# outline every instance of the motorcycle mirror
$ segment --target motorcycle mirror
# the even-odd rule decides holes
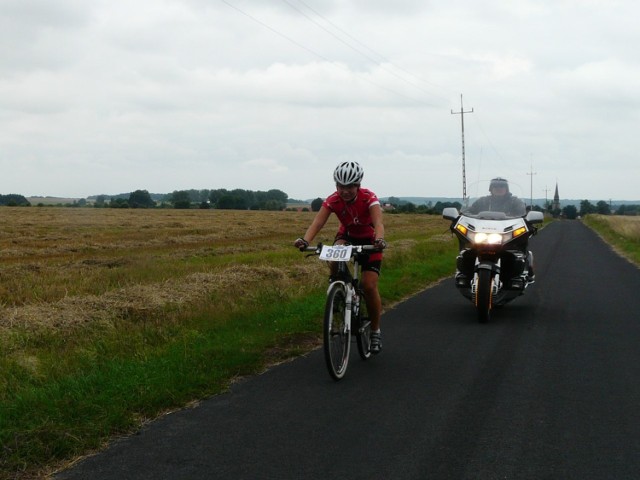
[[[528,212],[525,218],[526,221],[533,224],[538,223],[542,223],[544,220],[544,214],[541,212],[532,210]]]
[[[459,217],[459,213],[456,207],[448,207],[444,208],[442,213],[443,217],[444,218],[452,221],[457,219]]]

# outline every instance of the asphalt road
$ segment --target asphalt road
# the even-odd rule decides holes
[[[139,434],[115,442],[109,449],[56,476],[61,479],[398,479],[640,479],[640,270],[615,254],[603,241],[577,220],[552,223],[530,242],[536,261],[537,283],[522,297],[494,312],[489,324],[478,324],[472,305],[457,292],[451,278],[406,301],[383,315],[384,351],[367,363],[360,360],[354,348],[347,377],[337,384],[328,377],[320,349],[235,385],[229,393],[203,401],[198,407],[170,414],[144,428]]]

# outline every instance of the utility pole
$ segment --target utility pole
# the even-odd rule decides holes
[[[469,111],[464,112],[462,97],[461,93],[461,107],[460,112],[455,112],[451,109],[451,114],[461,114],[462,139],[462,171],[463,193],[463,206],[466,201],[466,180],[465,157],[464,129],[464,113],[473,113],[473,108]]]
[[[531,167],[531,172],[526,174],[531,176],[530,195],[530,207],[532,210],[533,206],[533,194],[532,196],[533,189],[533,175],[537,174],[537,172],[533,172],[532,168],[532,164]]]
[[[550,191],[546,185],[545,184],[545,189],[542,190],[545,192],[545,210],[549,210],[548,193]]]

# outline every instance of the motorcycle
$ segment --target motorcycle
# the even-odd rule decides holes
[[[472,213],[452,207],[443,209],[443,218],[452,221],[450,228],[459,240],[460,252],[457,258],[457,270],[455,278],[455,285],[463,296],[469,299],[475,304],[479,323],[489,322],[492,308],[503,305],[524,294],[525,289],[535,281],[532,272],[533,255],[527,249],[528,239],[536,233],[538,229],[533,225],[544,222],[543,212],[530,211],[523,216],[509,216],[502,212],[488,211]]]

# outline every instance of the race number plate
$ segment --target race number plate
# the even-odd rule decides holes
[[[331,261],[341,261],[345,262],[349,261],[351,257],[352,247],[351,245],[335,245],[331,246],[325,245],[322,248],[319,258],[322,260]]]

